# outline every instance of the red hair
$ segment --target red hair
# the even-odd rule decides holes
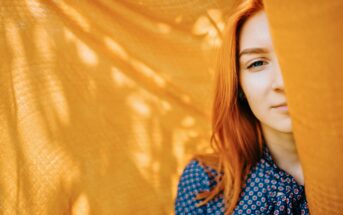
[[[223,42],[219,54],[216,75],[215,91],[212,114],[212,133],[210,141],[214,152],[212,155],[199,155],[195,157],[201,164],[205,164],[214,167],[220,173],[216,179],[218,184],[210,191],[198,194],[197,199],[204,199],[198,206],[204,205],[222,191],[224,195],[226,210],[225,214],[231,214],[237,204],[245,178],[250,168],[258,162],[262,153],[263,138],[260,123],[252,112],[246,100],[239,98],[238,94],[241,89],[239,82],[239,65],[238,60],[239,42],[239,36],[242,26],[247,19],[259,11],[263,9],[263,5],[262,0],[244,0],[239,3],[228,20],[223,37]]]

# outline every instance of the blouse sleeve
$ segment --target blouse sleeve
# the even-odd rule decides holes
[[[177,215],[202,214],[206,214],[206,204],[200,207],[195,206],[202,201],[195,199],[198,193],[205,191],[209,191],[209,179],[205,171],[198,161],[192,159],[188,164],[184,170],[179,181],[178,185],[177,196],[175,202],[175,214]]]

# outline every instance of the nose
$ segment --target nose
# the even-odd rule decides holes
[[[273,70],[273,79],[272,86],[273,90],[280,91],[284,91],[284,83],[281,70],[280,66],[277,60],[276,61],[275,68]]]

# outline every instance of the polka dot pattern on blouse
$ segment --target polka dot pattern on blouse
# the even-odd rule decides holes
[[[272,214],[276,215],[281,214],[298,214],[300,215],[309,214],[309,211],[305,195],[305,187],[299,184],[295,181],[294,177],[278,167],[273,160],[266,144],[264,144],[262,156],[260,160],[255,166],[251,168],[244,183],[239,200],[232,214]],[[202,201],[194,199],[198,193],[211,190],[216,184],[215,177],[219,175],[215,170],[207,166],[203,166],[197,160],[192,160],[185,168],[181,176],[178,186],[177,196],[175,202],[175,215],[201,214],[222,215],[225,211],[224,197],[222,192],[213,199],[203,206],[197,207],[195,206]]]

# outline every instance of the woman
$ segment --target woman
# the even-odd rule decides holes
[[[187,165],[179,181],[177,197],[175,203],[175,214],[303,214],[309,214],[304,189],[304,179],[292,132],[292,125],[287,106],[284,86],[277,57],[273,48],[266,15],[263,9],[263,4],[261,0],[245,0],[239,4],[227,24],[222,48],[220,53],[217,73],[215,97],[213,107],[213,133],[211,137],[211,143],[214,149],[215,154],[197,156]]]

